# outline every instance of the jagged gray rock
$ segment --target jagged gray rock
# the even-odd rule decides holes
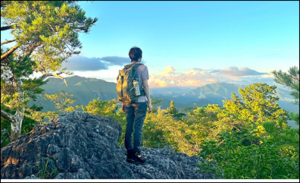
[[[87,113],[73,112],[63,116],[59,116],[58,121],[54,122],[50,122],[44,125],[37,126],[29,133],[8,144],[6,147],[1,148],[1,179],[37,178],[45,168],[47,173],[46,178],[65,179],[204,179],[217,178],[212,174],[202,173],[197,164],[200,161],[205,161],[201,158],[196,156],[191,157],[182,153],[176,153],[166,147],[161,149],[152,149],[144,148],[141,155],[148,159],[149,164],[145,165],[134,165],[126,162],[126,148],[118,146],[118,141],[121,135],[122,131],[121,125],[112,118],[99,115],[91,115]]]

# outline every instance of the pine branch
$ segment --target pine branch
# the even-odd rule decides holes
[[[9,25],[7,26],[3,26],[1,27],[1,31],[3,31],[13,29],[13,25]]]
[[[16,45],[7,52],[1,56],[1,66],[5,66],[9,65],[9,63],[8,59],[9,55],[13,53],[17,48],[21,46],[19,43]],[[29,55],[30,56],[34,50],[36,48],[42,44],[42,42],[38,42],[27,46],[27,50],[29,50],[23,55],[25,56]],[[7,40],[11,42],[12,42],[16,39],[12,40]],[[6,63],[4,62],[5,60],[6,62]]]
[[[66,85],[67,87],[68,85],[64,77],[57,75],[59,74],[53,73],[53,77],[54,76],[58,78],[63,79],[63,80]]]
[[[54,31],[56,30],[48,23],[47,24],[51,29],[54,34],[58,31]]]
[[[223,140],[218,144],[217,145],[218,148],[225,140],[226,139]]]
[[[3,42],[1,42],[1,46],[2,45],[13,42],[17,39],[13,39],[11,40],[7,40]]]
[[[42,45],[42,42],[37,42],[33,44],[32,44],[28,46],[27,45],[27,49],[28,51],[24,54],[24,58],[26,56],[30,56],[35,49],[36,48],[41,45]]]
[[[43,74],[40,78],[39,76],[39,79],[43,79],[43,80],[48,78],[49,77],[53,76],[59,78],[63,80],[67,87],[68,85],[64,77],[61,76],[59,76],[65,72],[60,72],[58,73],[47,73]]]
[[[297,82],[299,83],[299,75],[296,76],[292,75],[291,74],[291,78],[294,82],[298,83]]]
[[[1,117],[2,117],[10,121],[10,122],[14,122],[15,120],[14,115],[8,113],[3,110],[1,110]]]
[[[272,75],[273,73],[275,77],[274,81],[275,79],[275,83],[276,82],[285,86],[293,88],[293,84],[291,80],[291,78],[289,78],[287,74],[282,72],[280,69],[277,73],[277,71],[272,71]]]
[[[2,55],[1,56],[1,61],[5,59],[6,58],[11,54],[18,48],[21,46],[20,43],[18,43],[13,47],[9,50],[9,51]]]

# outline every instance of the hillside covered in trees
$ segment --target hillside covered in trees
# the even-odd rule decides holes
[[[195,104],[200,107],[210,104],[217,104],[222,105],[224,99],[230,99],[232,93],[236,93],[239,96],[241,96],[238,90],[246,86],[224,83],[215,83],[181,92],[176,92],[172,91],[168,92],[164,92],[165,88],[150,88],[151,96],[154,99],[162,99],[155,107],[160,106],[161,109],[166,109],[170,106],[170,102],[173,101],[176,108],[179,109],[183,109],[191,107]],[[87,105],[88,102],[98,98],[103,101],[108,100],[117,99],[116,88],[116,83],[94,78],[87,78],[76,76],[72,76],[64,79],[68,82],[68,86],[66,86],[63,80],[56,78],[49,78],[49,81],[44,85],[41,88],[45,90],[47,94],[52,94],[59,93],[60,90],[73,94],[76,99],[75,104]],[[292,104],[293,98],[289,93],[290,91],[277,88],[276,90],[276,94],[279,98],[279,106],[290,112],[297,112],[300,106]],[[40,101],[43,106],[45,111],[53,111],[57,110],[53,102],[44,98],[44,95],[40,95],[38,98],[39,102],[30,100],[29,104],[34,104],[38,105]],[[173,88],[175,91],[177,88]]]

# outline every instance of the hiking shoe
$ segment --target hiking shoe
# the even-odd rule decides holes
[[[129,163],[133,163],[134,161],[133,156],[134,158],[134,152],[131,150],[127,150],[127,162]]]
[[[133,160],[134,159],[135,160],[134,164],[139,164],[143,165],[147,164],[147,160],[143,159],[140,152],[135,152]]]
[[[132,163],[136,165],[143,165],[147,164],[147,161],[141,157],[141,153],[139,152],[135,152],[135,153],[131,151],[128,151],[127,157],[127,161],[128,163]]]

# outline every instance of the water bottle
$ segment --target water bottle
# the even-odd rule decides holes
[[[134,88],[135,86],[136,96],[140,96],[140,90],[138,81],[134,80],[133,82]]]

